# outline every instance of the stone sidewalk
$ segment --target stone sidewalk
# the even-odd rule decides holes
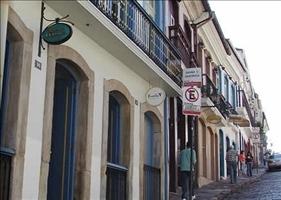
[[[195,189],[196,200],[220,200],[225,199],[229,194],[237,192],[243,188],[247,185],[252,183],[256,181],[266,172],[266,168],[259,168],[257,169],[253,169],[253,175],[252,177],[242,176],[238,176],[237,179],[237,184],[230,184],[230,180],[228,179],[215,182],[209,184],[197,189]],[[176,194],[174,194],[170,196],[170,200],[181,200],[180,195]]]

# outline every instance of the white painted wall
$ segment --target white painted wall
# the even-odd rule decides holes
[[[145,94],[151,85],[139,76],[128,67],[121,62],[80,31],[75,27],[73,27],[73,35],[70,40],[64,44],[74,49],[81,54],[95,74],[93,131],[93,138],[91,185],[91,199],[99,199],[100,195],[100,174],[101,158],[102,154],[101,149],[102,134],[103,90],[104,79],[116,79],[122,82],[128,89],[134,98],[139,101],[139,105],[135,105],[134,124],[134,136],[133,176],[133,189],[134,199],[139,199],[139,143],[140,111],[140,104],[145,102]],[[44,104],[45,93],[46,71],[47,64],[46,60],[47,56],[47,49],[42,51],[41,59],[37,55],[39,37],[39,32],[41,5],[41,1],[12,1],[8,3],[16,12],[24,22],[28,28],[32,30],[34,34],[31,80],[28,116],[25,160],[24,169],[23,191],[22,195],[23,199],[38,199],[42,144],[42,136]],[[45,13],[46,18],[53,19],[60,16],[45,4],[46,8]],[[42,69],[41,71],[34,67],[35,59],[42,63]],[[163,116],[163,104],[158,107]],[[44,27],[49,23],[44,22]],[[43,45],[47,48],[47,43]],[[1,17],[2,15],[2,6],[1,8]],[[1,35],[2,33],[2,25],[1,27]]]
[[[20,17],[27,27],[33,31],[33,46],[32,61],[31,76],[29,100],[29,106],[28,113],[26,113],[27,121],[27,133],[26,137],[25,158],[24,166],[23,185],[23,191],[22,195],[23,199],[38,199],[41,158],[42,137],[43,119],[44,103],[45,93],[46,71],[46,54],[42,54],[41,58],[37,57],[37,53],[39,38],[39,30],[40,18],[41,2],[33,1],[9,1],[10,5]],[[34,67],[35,59],[42,63],[42,67],[41,71]]]

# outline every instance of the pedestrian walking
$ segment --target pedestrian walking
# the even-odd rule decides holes
[[[231,146],[230,145],[229,150],[226,154],[226,159],[227,165],[230,171],[230,180],[231,184],[233,184],[237,183],[237,168],[238,156],[239,156],[235,149]]]
[[[246,157],[247,172],[247,176],[252,176],[252,172],[253,162],[253,157],[250,151],[248,151]]]
[[[263,159],[264,165],[265,166],[267,166],[267,162],[269,157],[269,153],[267,151],[264,155]]]
[[[240,169],[241,175],[246,175],[246,159],[245,152],[242,150],[241,150],[239,155],[239,159]]]
[[[192,180],[193,182],[193,178],[191,176],[191,169],[194,170],[194,166],[196,162],[196,153],[193,149],[193,160],[192,164],[190,163],[191,159],[191,146],[189,142],[187,142],[186,147],[186,148],[181,151],[180,154],[180,167],[182,186],[182,199],[187,199],[189,195],[190,190],[189,185]],[[194,190],[192,187],[192,199],[195,199]],[[193,183],[192,186],[194,185]]]

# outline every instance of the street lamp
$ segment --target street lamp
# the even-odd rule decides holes
[[[214,18],[214,12],[210,11],[212,12],[203,12],[200,17],[199,17],[193,21],[192,20],[191,26],[192,30],[191,39],[191,52],[190,67],[196,62],[194,59],[195,55],[197,58],[197,32],[198,28],[199,28]],[[190,185],[189,194],[189,200],[191,200],[192,199],[193,185],[193,141],[194,134],[195,124],[196,117],[191,115],[191,139],[190,144],[191,148],[190,165],[191,163],[190,176],[190,182],[189,187]],[[186,123],[186,127],[188,127],[188,123]],[[195,48],[196,50],[196,55],[195,52]],[[197,65],[194,67],[198,67]]]

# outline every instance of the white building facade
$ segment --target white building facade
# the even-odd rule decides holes
[[[194,147],[198,153],[198,162],[196,168],[196,183],[198,187],[227,176],[227,170],[224,158],[227,147],[233,145],[239,150],[246,149],[251,142],[252,127],[250,123],[249,110],[245,110],[240,93],[241,89],[247,90],[247,95],[251,95],[248,88],[240,78],[245,74],[231,46],[224,38],[216,19],[212,19],[195,33],[190,23],[206,11],[211,11],[205,1],[130,1],[93,0],[89,1],[1,1],[1,94],[0,137],[1,171],[0,181],[4,189],[0,197],[6,199],[169,199],[170,195],[178,193],[180,185],[178,166],[178,153],[192,137],[191,130],[195,129]],[[182,70],[187,67],[202,67],[202,114],[193,122],[191,117],[182,115],[181,79]],[[41,31],[51,24],[61,23],[69,25],[73,32],[69,40],[59,45],[48,44],[42,39]],[[192,35],[196,37],[196,54],[193,59],[190,51]],[[159,103],[150,103],[151,98]],[[149,93],[152,88],[157,92]]]

